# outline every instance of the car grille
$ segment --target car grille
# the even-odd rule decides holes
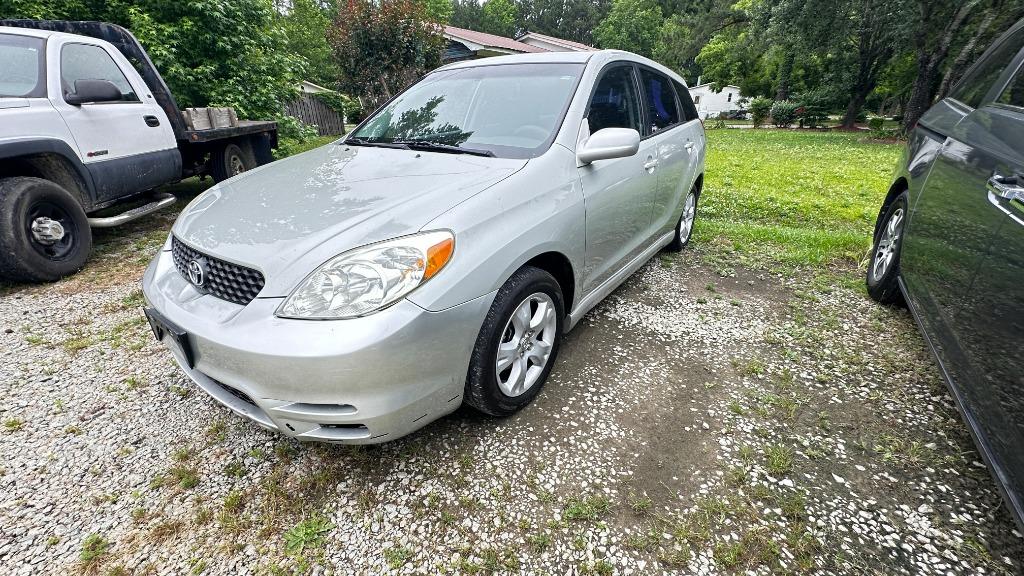
[[[207,293],[233,303],[245,305],[254,300],[264,286],[266,280],[259,271],[221,260],[202,253],[180,242],[176,237],[172,236],[172,256],[176,268],[184,278],[189,279],[187,267],[192,260],[205,260],[205,275],[201,289]]]

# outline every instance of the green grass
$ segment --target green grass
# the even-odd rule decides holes
[[[834,132],[759,130],[709,130],[705,171],[706,177],[695,234],[697,242],[735,253],[744,264],[763,267],[781,264],[788,268],[859,262],[867,251],[875,218],[890,183],[890,179],[901,145],[862,142],[863,134]]]

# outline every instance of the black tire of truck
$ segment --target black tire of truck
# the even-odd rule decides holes
[[[0,178],[0,277],[8,280],[28,282],[52,282],[74,273],[84,266],[92,247],[91,231],[83,207],[73,195],[53,182],[44,179],[29,177]]]
[[[213,152],[210,159],[210,173],[215,182],[219,183],[245,171],[255,168],[257,164],[248,142],[228,142]]]

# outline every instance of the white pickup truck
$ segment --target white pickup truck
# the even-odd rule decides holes
[[[171,194],[145,195],[157,187],[196,175],[209,175],[217,182],[272,160],[271,150],[277,146],[277,124],[266,121],[240,121],[237,126],[200,130],[190,129],[151,60],[130,32],[116,25],[94,22],[0,20],[0,278],[18,281],[52,281],[80,270],[88,257],[92,242],[91,228],[117,226],[175,202]],[[114,216],[96,217],[98,211],[115,212]]]

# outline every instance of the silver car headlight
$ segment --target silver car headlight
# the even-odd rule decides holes
[[[362,316],[376,311],[395,303],[438,273],[450,260],[454,250],[454,235],[448,231],[432,231],[386,241],[354,249],[339,255],[326,262],[300,284],[277,310],[278,317],[301,319],[341,319]]]

